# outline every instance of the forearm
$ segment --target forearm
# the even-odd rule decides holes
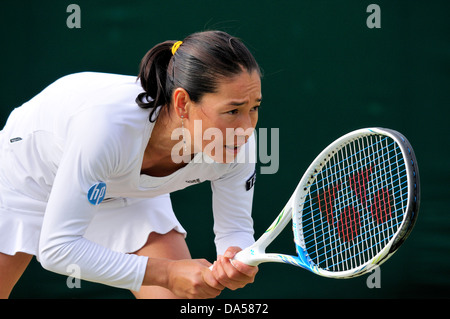
[[[80,268],[80,273],[81,279],[104,284],[120,288],[135,290],[139,290],[144,276],[144,270],[147,259],[146,257],[115,252],[82,238],[79,239],[62,243],[54,243],[41,240],[40,255],[40,262],[44,268],[54,272],[66,275],[68,266],[75,264]]]

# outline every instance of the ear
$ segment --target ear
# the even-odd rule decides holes
[[[173,107],[175,112],[179,117],[183,116],[185,119],[188,118],[190,102],[191,102],[189,95],[185,89],[181,88],[176,88],[173,94]]]

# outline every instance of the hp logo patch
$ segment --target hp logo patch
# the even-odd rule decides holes
[[[88,192],[87,197],[90,203],[94,205],[96,205],[100,204],[103,200],[105,196],[106,192],[106,185],[104,182],[100,182],[91,186]]]

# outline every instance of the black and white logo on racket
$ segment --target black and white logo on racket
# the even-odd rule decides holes
[[[88,199],[91,204],[96,205],[100,204],[103,200],[105,196],[106,192],[106,184],[103,182],[98,182],[90,187],[87,196]]]

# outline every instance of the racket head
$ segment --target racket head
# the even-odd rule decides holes
[[[298,257],[301,266],[322,276],[334,278],[349,278],[358,276],[368,272],[388,259],[400,246],[409,235],[417,219],[420,202],[419,173],[414,151],[407,139],[397,131],[381,128],[365,128],[348,133],[332,143],[318,155],[307,170],[299,183],[291,201],[293,230]]]

